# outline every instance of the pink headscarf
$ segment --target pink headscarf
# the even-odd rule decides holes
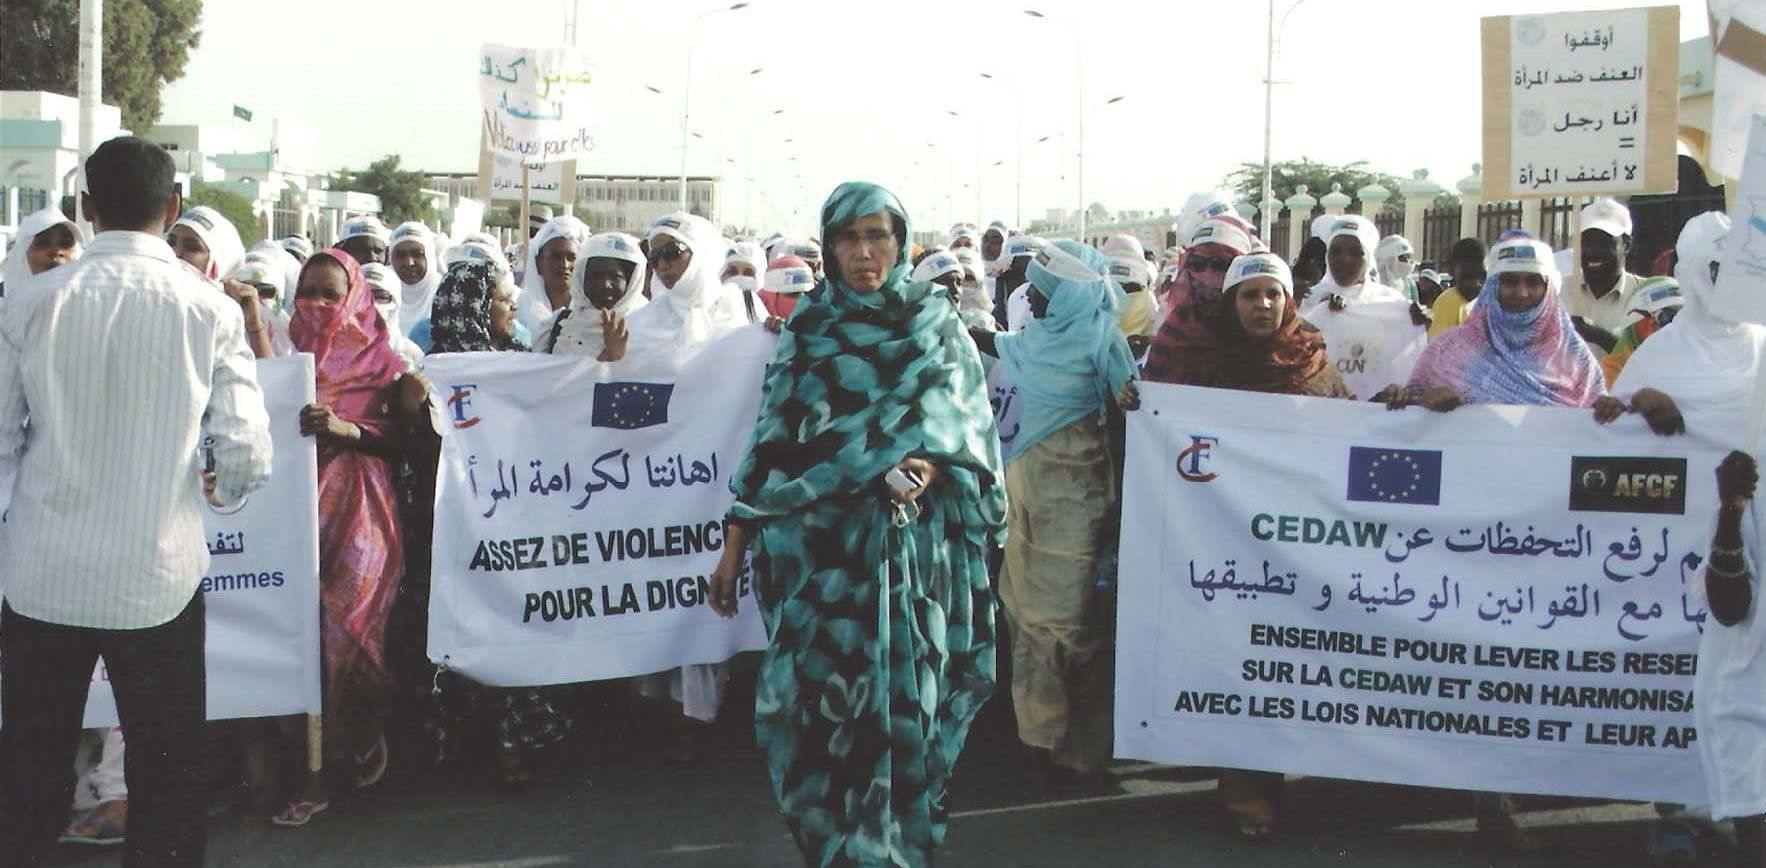
[[[347,420],[358,423],[381,421],[385,418],[383,388],[403,374],[404,364],[390,344],[388,329],[375,306],[358,264],[346,253],[333,247],[315,253],[302,267],[302,276],[319,261],[329,261],[345,269],[348,287],[344,301],[328,308],[297,297],[289,332],[297,350],[314,354],[317,400]]]

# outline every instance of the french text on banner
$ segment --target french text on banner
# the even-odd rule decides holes
[[[429,647],[430,659],[492,686],[520,686],[600,680],[652,673],[687,664],[714,663],[765,644],[747,575],[740,581],[738,618],[724,621],[711,612],[707,598],[708,579],[723,553],[723,519],[733,501],[729,481],[740,466],[757,413],[761,378],[776,339],[757,326],[726,335],[685,360],[644,367],[526,354],[471,354],[432,356],[425,366],[447,427],[437,479]]]
[[[1470,406],[1445,415],[1414,408],[1395,413],[1369,403],[1147,384],[1129,424],[1122,534],[1116,734],[1120,757],[1475,790],[1695,802],[1704,794],[1693,716],[1698,637],[1707,619],[1699,582],[1716,505],[1714,468],[1725,451],[1689,417],[1690,436],[1659,438],[1634,417],[1599,427],[1585,410]]]

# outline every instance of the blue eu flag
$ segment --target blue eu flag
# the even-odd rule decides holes
[[[592,426],[631,430],[665,424],[668,420],[668,408],[673,388],[672,384],[624,382],[596,383],[593,397]]]
[[[1363,447],[1350,447],[1347,500],[1366,502],[1439,505],[1441,481],[1442,453],[1437,450],[1380,449]]]

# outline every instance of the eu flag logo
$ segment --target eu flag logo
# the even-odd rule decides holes
[[[631,430],[665,424],[668,420],[668,407],[674,385],[630,382],[596,383],[593,397],[592,426]]]
[[[1380,449],[1351,446],[1349,464],[1347,500],[1368,502],[1439,505],[1442,453],[1437,450]]]

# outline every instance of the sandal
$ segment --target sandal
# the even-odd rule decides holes
[[[123,843],[125,836],[125,819],[104,813],[102,804],[99,808],[85,814],[70,824],[58,840],[60,843],[92,846],[113,846]]]
[[[377,739],[376,743],[366,752],[353,758],[357,771],[353,781],[355,788],[362,789],[372,787],[380,781],[386,772],[389,763],[388,748],[385,736],[383,732]]]
[[[328,809],[329,801],[316,802],[300,800],[287,803],[281,811],[269,820],[273,825],[291,828],[300,827],[308,824],[314,816]]]

